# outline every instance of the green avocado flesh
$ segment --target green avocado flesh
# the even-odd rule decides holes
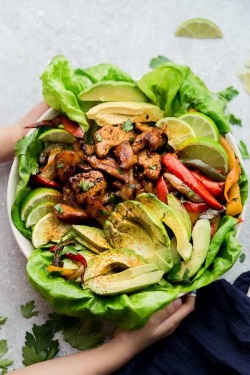
[[[99,82],[94,84],[88,89],[81,92],[77,97],[82,101],[99,101],[103,102],[112,101],[116,102],[117,101],[126,101],[143,102],[147,102],[148,100],[147,96],[138,88],[136,84],[130,82],[114,81],[105,81]]]
[[[72,225],[73,228],[77,233],[82,238],[91,245],[95,247],[101,251],[103,251],[111,248],[110,244],[107,241],[104,234],[103,230],[98,228],[86,226],[84,225]]]

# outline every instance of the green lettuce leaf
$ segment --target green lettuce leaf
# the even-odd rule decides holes
[[[97,65],[83,69],[78,69],[78,72],[80,72],[85,75],[94,83],[96,83],[102,81],[110,81],[108,80],[115,81],[134,82],[134,81],[130,75],[116,66],[112,64],[99,64]]]
[[[244,168],[243,168],[241,164],[241,173],[239,182],[241,198],[243,206],[246,202],[247,201],[248,193],[248,180],[247,175]]]
[[[185,112],[190,108],[194,108],[198,111],[203,113],[210,117],[216,124],[221,134],[224,134],[230,131],[230,125],[221,105],[221,103],[216,100],[214,96],[207,88],[203,81],[198,77],[193,74],[189,67],[183,66],[168,62],[160,65],[152,71],[146,74],[138,81],[138,85],[143,92],[150,98],[153,103],[161,107],[164,111],[166,116],[177,116]]]
[[[78,73],[76,74],[70,65],[69,61],[63,56],[55,56],[52,60],[41,76],[43,94],[45,102],[50,106],[56,110],[67,115],[72,120],[77,122],[82,127],[83,131],[87,131],[89,127],[85,114],[80,107],[77,96],[80,92],[89,87],[93,83],[88,78],[83,76]]]
[[[213,241],[213,248],[208,256],[208,260],[209,265],[199,277],[186,284],[182,283],[172,284],[163,279],[160,283],[139,292],[114,296],[100,296],[96,295],[89,289],[82,289],[81,285],[71,281],[67,281],[59,276],[53,275],[47,271],[47,267],[53,261],[53,254],[48,251],[43,251],[40,249],[33,251],[28,260],[27,269],[28,278],[33,287],[46,299],[55,310],[64,315],[84,318],[90,314],[94,317],[104,319],[112,322],[122,329],[127,329],[138,328],[144,325],[152,314],[176,299],[180,292],[187,292],[207,285],[215,280],[226,272],[234,263],[240,254],[241,246],[235,237],[235,231],[232,225],[236,219],[230,217],[222,223],[223,231]]]

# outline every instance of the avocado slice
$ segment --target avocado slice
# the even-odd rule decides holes
[[[113,81],[104,81],[96,83],[86,90],[83,91],[78,95],[78,99],[82,101],[95,101],[106,102],[127,101],[144,102],[148,102],[148,98],[138,87],[135,83],[119,81]]]
[[[146,260],[131,250],[127,249],[111,249],[113,250],[108,250],[100,254],[95,256],[88,262],[84,277],[85,282],[89,279],[97,277],[97,276],[107,274],[115,268],[125,269],[141,265],[146,264]]]
[[[96,248],[100,251],[104,251],[112,248],[105,237],[105,235],[102,229],[87,226],[83,225],[72,225],[73,228],[79,236]]]
[[[204,262],[209,248],[211,237],[211,229],[209,220],[205,219],[200,219],[195,224],[192,232],[193,246],[193,251],[191,257],[188,261],[182,261],[176,264],[168,274],[168,278],[170,281],[177,282],[182,281],[185,277],[189,278],[193,276],[197,273]]]
[[[88,250],[94,253],[98,254],[102,252],[101,250],[92,245],[81,237],[79,236],[74,235],[73,237],[75,241],[82,245]]]
[[[148,211],[146,206],[141,203],[137,201],[126,201],[118,205],[116,209],[121,215],[123,217],[129,220],[138,224],[147,232],[153,243],[155,251],[168,263],[170,268],[172,267],[172,259],[170,253],[170,240],[168,236],[167,232],[164,226],[159,219],[155,215]]]
[[[146,119],[142,121],[156,122],[164,116],[164,112],[158,107],[152,104],[148,103],[127,101],[120,102],[107,102],[99,104],[91,108],[86,114],[87,118],[95,120],[99,117],[98,116],[110,114],[114,114],[134,116],[141,116],[141,118]]]
[[[155,216],[172,230],[177,240],[177,250],[184,260],[188,260],[190,258],[192,251],[192,246],[189,240],[189,236],[188,231],[183,221],[178,214],[177,216],[175,212],[170,206],[165,204],[158,200],[154,194],[145,193],[138,195],[136,199],[144,205],[151,214]]]
[[[178,252],[177,249],[177,242],[176,237],[172,237],[171,240],[170,249],[173,261],[173,265],[174,265],[180,262],[182,258]]]
[[[189,240],[191,237],[191,223],[190,216],[183,205],[180,202],[173,194],[168,194],[168,205],[183,222],[188,232]]]
[[[120,273],[96,277],[88,280],[84,285],[84,287],[88,287],[95,293],[101,295],[112,295],[124,293],[129,293],[149,287],[151,285],[158,283],[161,279],[165,271],[158,270],[144,273],[134,277],[131,277],[131,271],[127,279],[121,280],[121,278],[124,278],[124,274],[128,271],[124,271]],[[147,266],[151,266],[149,263]],[[132,272],[135,269],[131,269]]]

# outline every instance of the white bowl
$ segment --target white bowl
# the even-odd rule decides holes
[[[18,162],[17,158],[15,158],[12,165],[8,181],[7,194],[7,203],[8,215],[11,227],[15,238],[22,252],[27,259],[34,248],[30,240],[24,237],[17,229],[13,223],[11,217],[11,208],[14,201],[15,192],[18,180]],[[228,133],[226,136],[227,141],[229,142],[233,149],[241,164],[243,165],[243,161],[240,152],[234,139],[231,133]],[[56,116],[57,112],[50,108],[38,121],[44,120],[46,119],[50,119]],[[236,225],[236,236],[238,239],[243,223],[241,222]],[[246,209],[246,202],[240,217],[244,220]],[[36,130],[32,129],[28,134],[30,134]]]

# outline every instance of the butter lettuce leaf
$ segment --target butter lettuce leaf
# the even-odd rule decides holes
[[[152,71],[146,74],[138,81],[138,85],[143,92],[151,99],[152,103],[159,105],[162,110],[164,110],[166,116],[177,116],[184,113],[189,109],[192,108],[209,116],[216,124],[221,134],[224,134],[230,131],[230,125],[228,119],[223,110],[221,104],[208,89],[202,80],[193,73],[189,67],[168,62],[160,65]]]

